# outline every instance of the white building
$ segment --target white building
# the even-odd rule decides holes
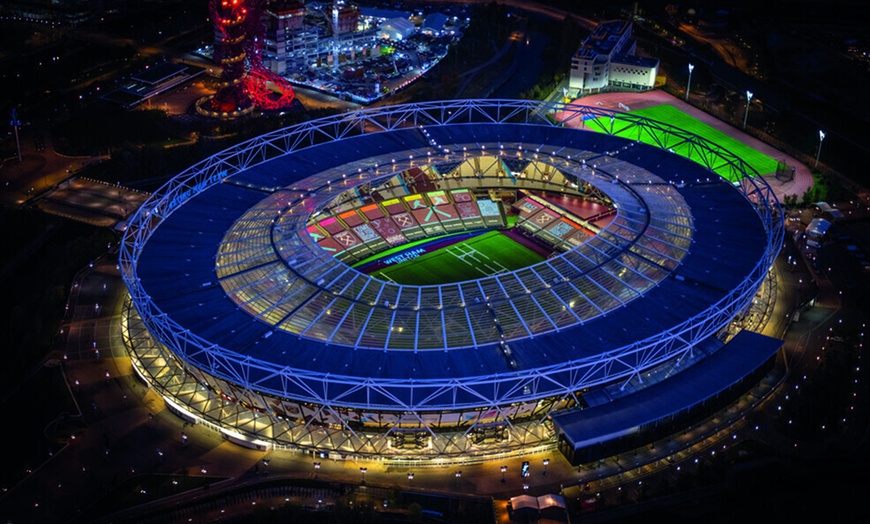
[[[618,55],[611,61],[609,69],[610,74],[609,85],[618,88],[625,88],[635,90],[645,90],[654,86],[658,68],[659,60],[655,59],[631,55]]]
[[[569,80],[569,89],[582,93],[596,92],[611,87],[638,90],[645,90],[654,86],[659,64],[658,59],[635,56],[636,42],[632,37],[632,23],[628,20],[614,20],[600,23],[573,55]]]
[[[394,18],[382,23],[379,27],[381,38],[393,40],[403,40],[408,38],[414,34],[416,29],[415,25],[410,20],[403,18]]]

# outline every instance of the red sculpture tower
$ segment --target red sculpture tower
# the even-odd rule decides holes
[[[219,88],[215,95],[201,100],[197,107],[200,113],[223,118],[232,118],[250,113],[256,108],[267,110],[278,110],[290,107],[295,99],[292,86],[283,78],[271,72],[262,65],[261,52],[263,43],[264,29],[260,19],[267,0],[210,0],[210,13],[218,35],[215,45],[215,59],[221,68]]]

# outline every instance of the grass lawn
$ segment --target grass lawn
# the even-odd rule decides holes
[[[432,285],[476,279],[502,272],[515,270],[544,260],[540,255],[521,245],[497,231],[492,231],[415,258],[372,273],[372,277],[408,285]]]
[[[710,126],[671,105],[664,104],[628,112],[629,114],[645,117],[678,127],[686,131],[700,136],[716,144],[740,158],[761,175],[775,173],[777,166],[777,161],[770,157]],[[617,122],[614,135],[625,137],[634,140],[638,139],[637,130],[633,126],[627,129],[620,130]],[[673,145],[674,153],[689,157],[687,146]],[[730,170],[726,167],[714,170],[720,175],[731,180]],[[640,141],[648,144],[657,145],[647,133],[640,137]],[[607,129],[610,125],[609,118],[601,118],[599,123]]]

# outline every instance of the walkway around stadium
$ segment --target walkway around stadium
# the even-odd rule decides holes
[[[318,479],[357,485],[362,481],[359,467],[366,467],[366,484],[446,494],[474,494],[494,497],[497,509],[504,508],[508,498],[524,493],[523,481],[532,495],[561,491],[597,493],[630,486],[662,471],[673,476],[676,466],[691,467],[695,458],[735,443],[735,439],[751,438],[780,443],[767,415],[744,413],[745,408],[762,407],[771,384],[763,384],[733,407],[680,436],[599,463],[573,468],[557,451],[484,464],[418,469],[410,482],[407,477],[411,468],[384,468],[379,462],[320,460],[320,469],[314,469],[310,456],[288,452],[259,452],[230,443],[208,428],[190,426],[165,408],[164,402],[136,378],[117,331],[123,288],[110,255],[83,271],[70,298],[71,322],[68,336],[52,357],[63,359],[73,394],[81,407],[88,426],[51,459],[3,496],[4,514],[13,521],[68,520],[93,505],[103,504],[114,483],[142,474],[204,476],[214,479],[213,490],[228,493],[267,480]],[[157,508],[179,507],[203,498],[208,492],[195,491],[120,512],[105,521],[123,522],[130,516]],[[818,331],[835,320],[836,294],[827,290],[818,299],[835,307],[814,329]],[[795,347],[806,331],[788,332],[786,347]],[[531,476],[523,480],[518,473],[523,460],[531,461]],[[794,284],[785,285],[792,291],[781,296],[783,304],[794,300]],[[98,300],[105,304],[99,317],[94,316],[94,305]],[[94,341],[105,349],[98,358],[92,350]],[[182,431],[190,436],[187,445],[181,441]],[[111,295],[103,296],[102,285],[106,284]],[[507,465],[504,483],[499,468]],[[543,458],[550,459],[545,474]],[[770,329],[785,329],[781,322]],[[164,452],[159,461],[156,448]]]
[[[119,313],[122,288],[111,255],[84,269],[70,298],[72,317],[69,333],[53,357],[63,360],[74,393],[89,426],[42,467],[4,496],[4,507],[14,492],[16,515],[45,518],[67,516],[99,502],[111,479],[121,479],[143,473],[199,475],[228,479],[229,486],[236,487],[264,478],[251,472],[260,468],[263,459],[269,459],[270,476],[293,478],[327,478],[340,482],[359,483],[361,467],[367,467],[366,480],[369,484],[443,492],[471,492],[502,499],[524,492],[518,472],[522,460],[532,461],[532,475],[528,481],[530,494],[555,493],[566,486],[590,483],[592,491],[626,483],[708,451],[714,442],[706,437],[730,437],[727,419],[734,418],[741,428],[741,410],[728,410],[732,417],[712,418],[682,439],[675,439],[638,450],[632,458],[603,462],[576,470],[556,452],[484,464],[417,470],[413,481],[406,478],[410,468],[382,468],[376,462],[323,460],[316,474],[308,456],[290,453],[262,452],[241,448],[222,439],[216,432],[203,428],[190,427],[169,411],[154,392],[145,388],[134,376],[119,336]],[[94,342],[105,351],[98,357],[92,349]],[[542,465],[544,457],[550,460],[546,476]],[[191,437],[188,443],[181,442],[182,431]],[[508,466],[503,483],[499,467]],[[104,283],[111,295],[102,296]],[[164,452],[158,461],[156,447]],[[461,478],[454,475],[461,468]],[[831,322],[830,316],[821,320]]]

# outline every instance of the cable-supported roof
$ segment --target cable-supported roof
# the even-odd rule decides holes
[[[124,251],[125,277],[137,307],[152,334],[190,364],[250,388],[289,398],[362,406],[437,409],[497,403],[560,394],[627,376],[680,354],[725,325],[754,295],[778,246],[774,217],[760,199],[767,195],[764,184],[747,179],[739,188],[712,174],[708,168],[662,149],[599,133],[502,118],[500,102],[485,101],[480,108],[461,101],[439,106],[371,110],[349,123],[338,117],[328,123],[338,136],[295,147],[295,142],[315,135],[306,128],[262,138],[194,170],[194,178],[161,192],[138,214]],[[550,164],[566,183],[596,187],[612,201],[617,214],[610,224],[579,246],[531,266],[475,280],[432,286],[409,286],[382,281],[356,271],[321,248],[305,229],[310,217],[349,189],[394,175],[410,166],[439,165],[494,152],[507,158],[526,157]],[[530,181],[504,179],[500,181],[467,180],[467,186],[501,183],[514,188]],[[386,126],[378,132],[344,133],[375,122]],[[290,148],[289,152],[260,154],[278,141]],[[739,168],[740,161],[719,153],[715,161],[732,163]],[[400,127],[410,116],[427,124]],[[534,108],[520,101],[508,111]]]

